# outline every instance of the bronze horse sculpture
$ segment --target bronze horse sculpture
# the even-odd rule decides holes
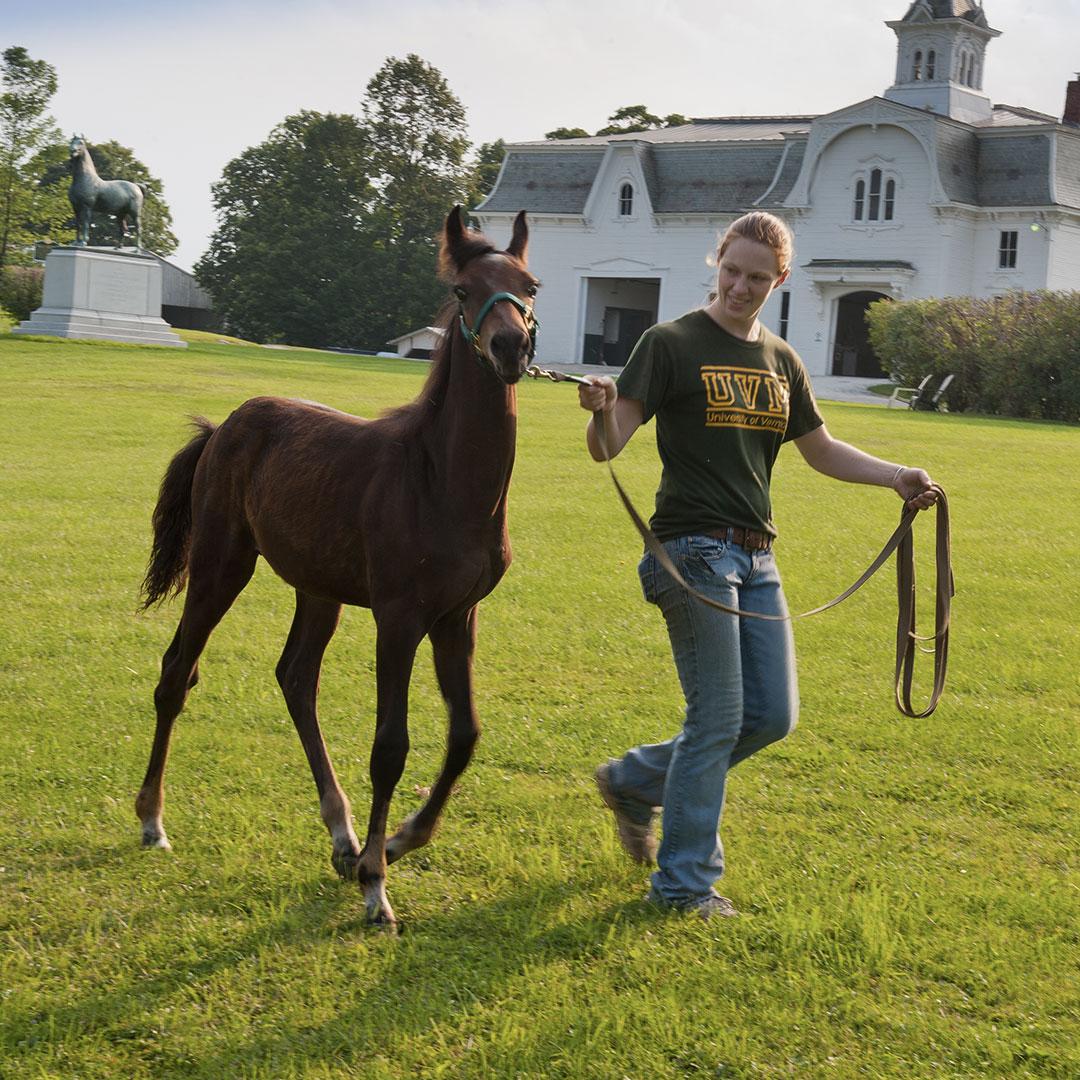
[[[121,180],[103,180],[99,177],[84,137],[76,135],[72,138],[69,149],[69,164],[74,178],[67,194],[75,212],[77,232],[75,246],[88,245],[93,211],[102,211],[114,217],[118,231],[118,246],[122,247],[130,225],[134,227],[136,249],[141,250],[141,222],[144,200],[148,190],[145,184]]]
[[[198,661],[208,637],[250,579],[260,554],[296,592],[295,616],[275,672],[314,776],[323,820],[333,840],[332,864],[340,875],[363,885],[368,922],[393,927],[396,920],[385,891],[386,865],[429,841],[456,779],[470,761],[480,731],[473,700],[472,669],[478,602],[495,588],[511,561],[506,505],[516,444],[516,385],[535,349],[532,303],[538,284],[525,265],[528,231],[524,213],[518,213],[508,249],[499,252],[479,233],[466,229],[458,206],[448,215],[441,240],[440,269],[458,299],[441,321],[446,330],[419,398],[370,421],[313,403],[260,396],[244,403],[218,426],[198,417],[195,437],[170,461],[154,513],[154,544],[144,586],[147,607],[188,584],[182,617],[164,658],[155,696],[157,723],[148,769],[136,802],[144,846],[170,847],[162,822],[163,776],[171,729],[198,677]],[[350,806],[331,765],[316,715],[320,665],[345,603],[370,608],[376,624],[377,717],[370,761],[372,800],[367,836],[362,849],[352,826]],[[408,690],[416,650],[425,634],[431,641],[436,677],[450,716],[445,764],[423,806],[386,840],[388,811],[408,753]]]

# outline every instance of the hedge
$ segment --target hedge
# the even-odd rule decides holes
[[[8,312],[16,322],[29,319],[32,311],[42,305],[44,271],[41,267],[9,266],[0,271],[0,307]]]
[[[926,375],[955,375],[945,395],[949,411],[967,411],[1025,418],[1080,422],[1080,292],[1014,292],[984,299],[966,297],[895,302],[881,301],[871,305],[867,315],[871,342],[884,369],[898,385],[916,387]]]

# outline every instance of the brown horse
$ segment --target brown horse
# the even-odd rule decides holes
[[[419,398],[375,420],[364,420],[316,403],[262,397],[245,402],[218,427],[198,417],[195,437],[171,460],[154,513],[154,544],[144,586],[147,607],[188,584],[182,618],[164,658],[155,696],[157,726],[146,777],[135,803],[145,846],[170,847],[162,824],[163,776],[171,730],[198,675],[198,660],[211,632],[251,578],[259,554],[296,590],[296,614],[275,672],[310,765],[333,846],[332,863],[341,876],[362,883],[370,923],[395,924],[385,889],[386,864],[429,841],[455,780],[470,761],[479,731],[471,684],[478,602],[496,586],[512,559],[505,515],[516,443],[516,388],[535,347],[532,302],[538,283],[526,268],[527,227],[524,213],[517,214],[509,247],[500,253],[480,234],[464,228],[459,207],[446,218],[439,269],[453,285],[458,305],[444,317],[445,334]],[[372,803],[366,843],[360,850],[347,797],[338,783],[315,714],[320,667],[344,603],[371,608],[376,624],[377,719],[370,761]],[[445,763],[426,803],[387,841],[387,813],[409,749],[407,722],[408,689],[416,650],[425,634],[431,641],[437,679],[450,715]]]

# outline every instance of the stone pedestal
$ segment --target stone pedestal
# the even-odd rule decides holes
[[[182,347],[188,346],[161,317],[162,273],[158,258],[140,252],[88,247],[58,247],[50,251],[46,259],[42,306],[11,332],[18,334],[43,334],[68,338],[88,338],[142,344],[152,344]]]

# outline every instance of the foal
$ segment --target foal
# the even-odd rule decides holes
[[[479,733],[471,680],[478,602],[497,585],[512,559],[505,515],[516,442],[516,388],[535,347],[532,302],[538,283],[526,268],[527,228],[524,212],[517,215],[509,248],[497,252],[481,234],[465,229],[458,206],[446,218],[439,265],[459,301],[419,398],[375,420],[364,420],[318,404],[265,397],[246,401],[219,426],[199,418],[196,435],[169,463],[154,514],[154,545],[144,585],[147,607],[188,585],[182,617],[163,661],[155,696],[157,723],[148,769],[136,802],[144,846],[170,847],[162,824],[163,776],[171,730],[198,675],[198,660],[210,634],[248,582],[260,554],[296,592],[295,617],[275,672],[313,773],[338,873],[363,885],[368,922],[394,925],[395,918],[385,892],[386,864],[429,841],[455,780],[468,765]],[[362,849],[352,826],[350,805],[334,773],[315,714],[320,667],[344,603],[371,608],[376,624],[377,719],[370,761],[372,804],[366,840]],[[416,649],[425,635],[431,640],[437,679],[449,711],[448,747],[443,768],[425,804],[387,841],[387,812],[409,748],[407,717],[408,690]]]

